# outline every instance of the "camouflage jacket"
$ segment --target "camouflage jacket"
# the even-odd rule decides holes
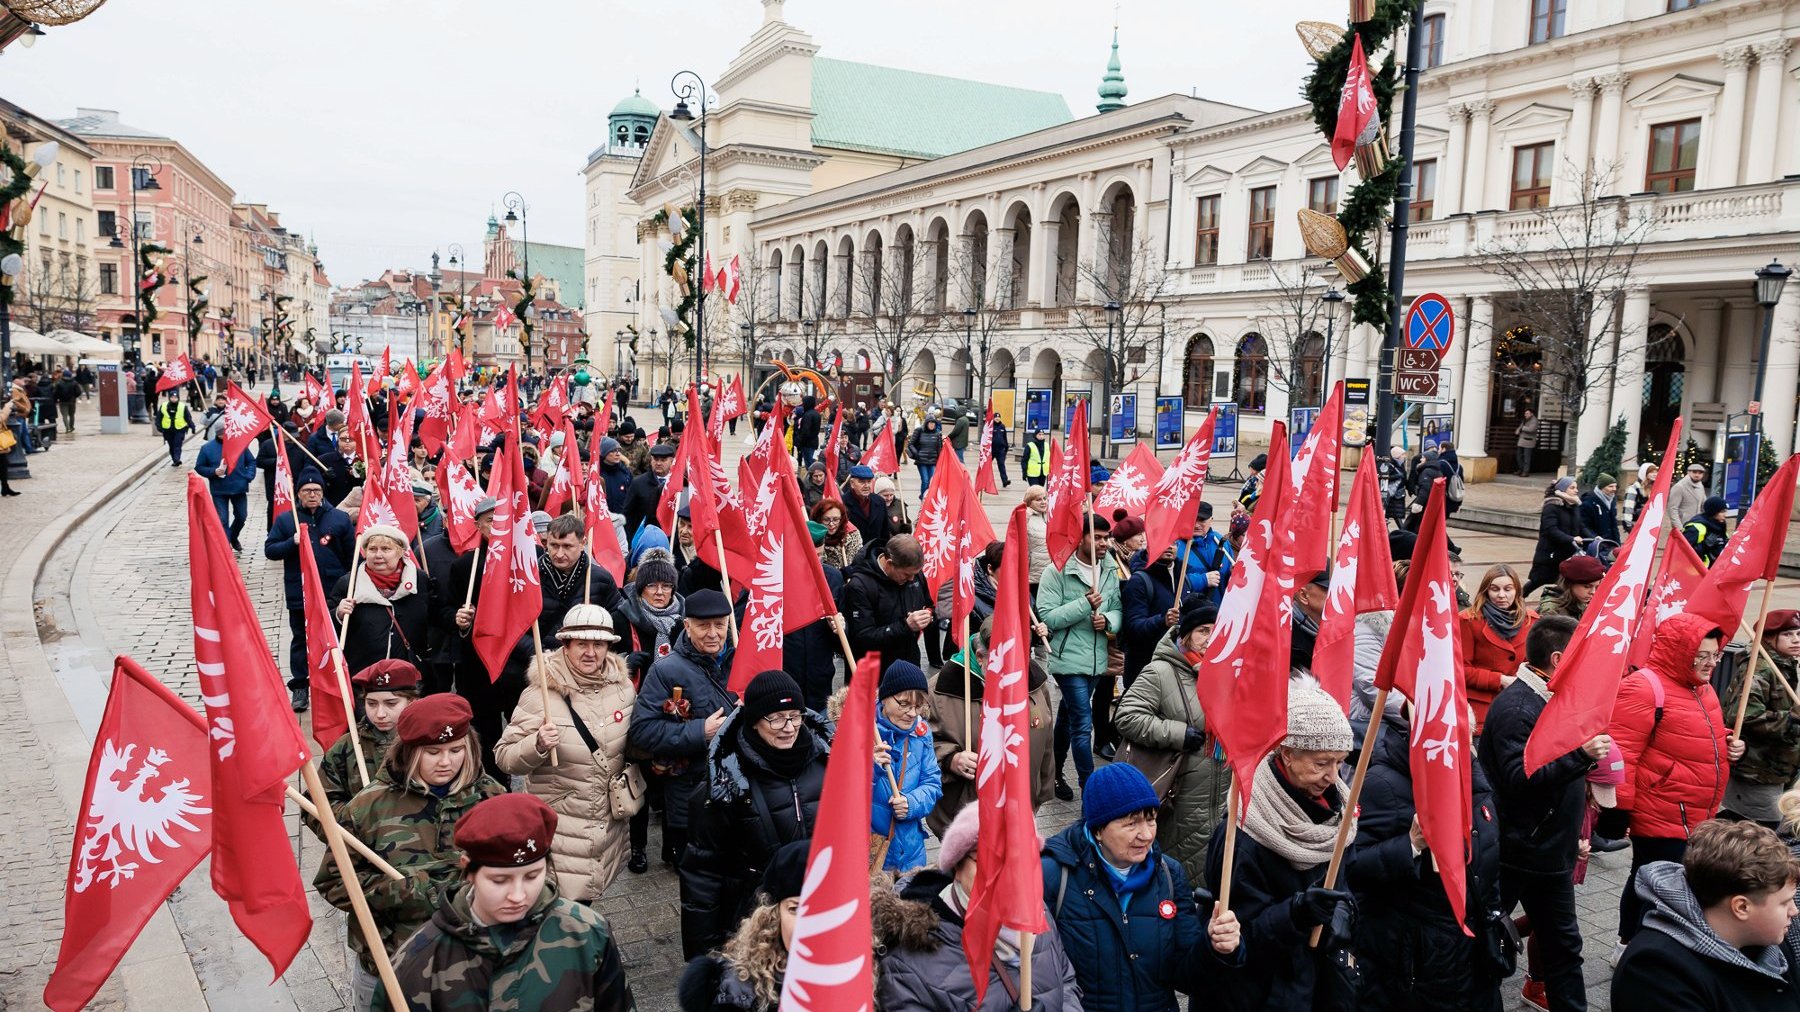
[[[1555,584],[1544,591],[1537,608],[1540,617],[1566,616],[1580,622],[1585,611],[1586,605],[1575,600],[1572,596]]]
[[[1746,750],[1742,759],[1732,767],[1732,776],[1747,783],[1769,785],[1790,785],[1800,771],[1800,719],[1796,719],[1794,700],[1776,682],[1767,662],[1759,662],[1756,667],[1745,716],[1743,734]],[[1799,662],[1792,658],[1776,655],[1774,661],[1790,684],[1794,684]]]
[[[476,923],[470,912],[470,888],[460,887],[398,951],[393,968],[411,1012],[535,1012],[539,1010],[582,1010],[586,1012],[623,1012],[637,1008],[606,921],[589,907],[557,897],[553,885],[548,885],[520,925],[497,928]],[[390,1012],[386,992],[378,987],[372,1012]]]
[[[345,733],[318,760],[319,774],[334,815],[342,822],[344,809],[363,786],[360,773],[357,769],[349,735]],[[393,731],[384,732],[376,729],[364,719],[359,718],[357,726],[366,765],[374,779],[393,738]],[[302,812],[302,819],[315,836],[323,840],[322,830],[316,820]]]
[[[431,918],[442,890],[460,881],[459,852],[451,842],[456,821],[479,801],[505,792],[500,785],[484,774],[468,788],[439,799],[419,784],[396,785],[385,766],[374,776],[376,782],[345,805],[340,818],[342,827],[370,847],[405,877],[398,882],[358,860],[358,876],[384,943],[389,952]],[[326,854],[315,877],[314,888],[330,903],[342,910],[351,911],[349,896],[330,855]],[[352,929],[349,938],[365,970],[375,972],[360,931]]]

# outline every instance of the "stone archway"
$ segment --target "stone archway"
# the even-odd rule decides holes
[[[1639,461],[1655,460],[1667,445],[1674,421],[1681,414],[1685,385],[1686,348],[1680,332],[1669,323],[1655,323],[1649,327],[1646,337],[1646,361],[1642,387],[1643,401],[1639,429],[1639,443],[1635,455]]]

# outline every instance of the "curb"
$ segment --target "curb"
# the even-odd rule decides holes
[[[167,459],[167,451],[160,445],[47,525],[20,550],[0,586],[0,641],[21,685],[25,715],[44,742],[49,753],[55,794],[69,818],[75,818],[81,803],[92,739],[78,719],[73,704],[50,666],[37,631],[34,589],[49,560],[66,539],[125,489],[138,482]],[[115,971],[128,1008],[205,1008],[204,992],[166,902],[156,910]]]

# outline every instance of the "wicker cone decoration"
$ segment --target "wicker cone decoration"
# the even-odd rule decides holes
[[[1372,267],[1363,255],[1350,247],[1344,228],[1334,217],[1309,209],[1302,209],[1297,212],[1299,229],[1309,254],[1331,260],[1348,284],[1353,284],[1367,277]]]
[[[1295,28],[1304,48],[1315,61],[1322,59],[1333,49],[1342,43],[1346,33],[1342,27],[1328,22],[1316,21],[1303,21],[1297,23]]]
[[[86,17],[104,4],[107,0],[6,0],[1,6],[23,20],[36,24],[54,26],[70,24]]]
[[[1384,125],[1378,124],[1373,139],[1365,143],[1358,144],[1354,152],[1354,159],[1359,175],[1365,180],[1380,175],[1388,166],[1387,140]]]

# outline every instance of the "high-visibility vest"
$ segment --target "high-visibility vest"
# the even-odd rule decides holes
[[[174,413],[172,418],[170,413],[171,403],[165,400],[161,406],[159,430],[164,431],[182,430],[188,428],[187,405],[179,400],[173,402]]]
[[[1043,448],[1043,444],[1038,441],[1034,440],[1027,444],[1027,456],[1024,471],[1027,478],[1041,477],[1045,476],[1047,468],[1047,460]]]

